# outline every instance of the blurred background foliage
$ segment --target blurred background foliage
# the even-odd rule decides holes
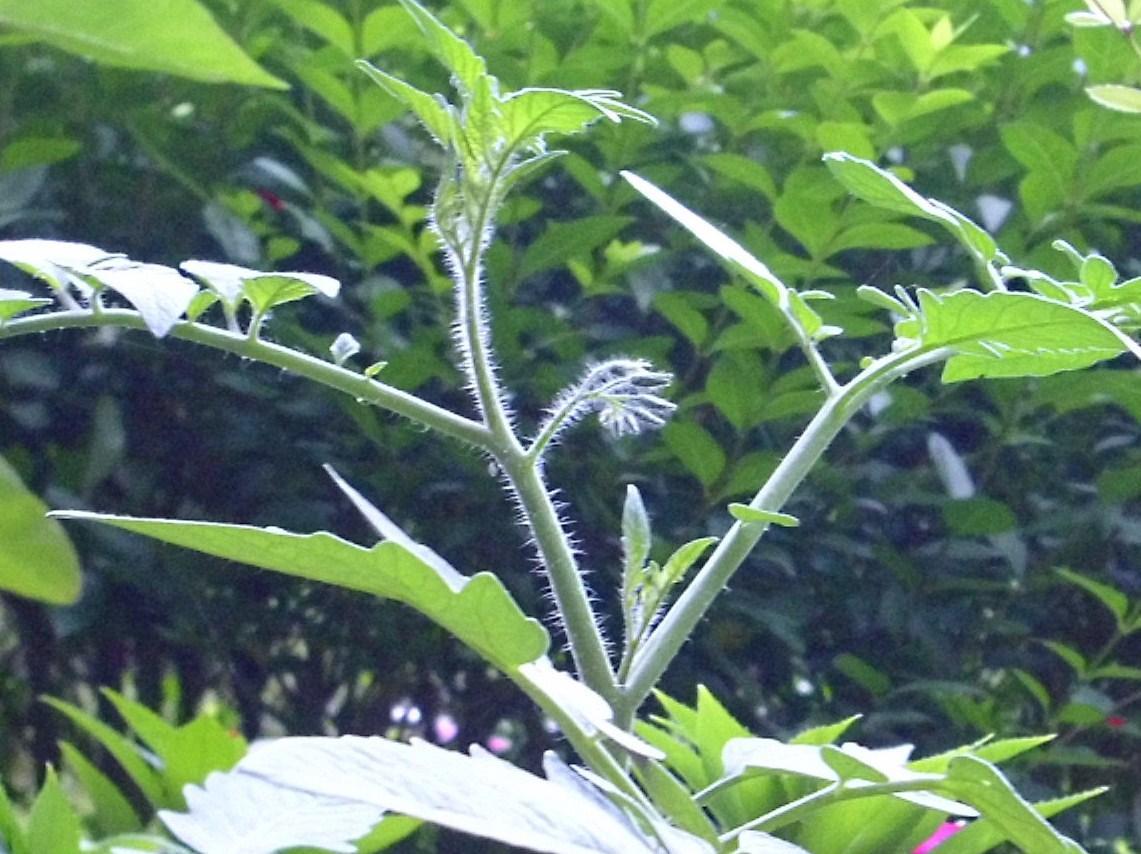
[[[1101,251],[1130,275],[1141,275],[1141,118],[1091,103],[1085,85],[1139,82],[1141,63],[1119,29],[1070,27],[1064,16],[1085,6],[1068,0],[458,0],[434,9],[471,40],[506,86],[615,87],[661,120],[658,128],[602,125],[508,205],[488,271],[502,373],[527,424],[592,355],[641,354],[676,372],[679,414],[661,436],[610,441],[592,426],[571,433],[549,467],[574,517],[595,590],[617,631],[618,525],[625,483],[637,483],[655,520],[661,549],[727,528],[724,503],[753,493],[819,402],[775,314],[615,178],[623,167],[644,174],[736,234],[788,282],[836,294],[821,310],[850,334],[830,354],[855,365],[887,327],[852,295],[858,283],[946,286],[973,276],[968,260],[924,227],[852,202],[819,161],[837,148],[890,165],[922,191],[974,215],[1018,263],[1062,275],[1068,262],[1052,240]],[[702,682],[758,735],[778,735],[861,711],[864,743],[916,742],[925,754],[989,734],[1060,733],[1057,741],[1024,760],[1015,775],[1029,797],[1111,783],[1115,789],[1060,825],[1094,851],[1125,851],[1141,834],[1141,445],[1141,386],[1134,371],[1111,367],[1078,375],[944,388],[929,374],[891,391],[847,431],[791,507],[805,527],[771,533],[667,677],[666,692],[687,700]],[[448,86],[398,5],[374,0],[203,0],[207,14],[157,29],[154,56],[123,58],[39,32],[18,3],[0,2],[0,236],[74,239],[163,264],[194,258],[333,274],[347,285],[339,302],[281,309],[271,330],[276,339],[320,353],[344,330],[363,342],[362,364],[384,359],[386,380],[462,410],[469,404],[452,363],[450,294],[424,220],[439,158],[400,107],[351,66],[361,56],[425,88]],[[368,409],[231,357],[110,331],[8,342],[0,350],[0,456],[50,505],[335,531],[364,542],[369,535],[319,468],[332,463],[409,531],[467,571],[495,569],[529,610],[544,612],[543,589],[486,460]],[[68,722],[36,698],[47,693],[95,711],[101,685],[116,688],[179,721],[206,706],[247,735],[424,731],[443,713],[457,722],[457,743],[508,737],[518,758],[534,760],[548,739],[526,700],[435,628],[398,606],[243,570],[104,529],[74,529],[85,585],[77,604],[58,608],[6,593],[0,611],[0,776],[30,792]],[[229,47],[198,61],[195,33]]]

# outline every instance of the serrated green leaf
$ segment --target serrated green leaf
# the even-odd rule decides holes
[[[6,845],[9,850],[10,854],[32,854],[28,848],[25,833],[12,805],[2,781],[0,781],[0,844]]]
[[[809,728],[799,733],[789,741],[792,744],[820,745],[834,743],[857,722],[861,719],[863,715],[854,715],[837,723]]]
[[[972,804],[1006,839],[1035,854],[1070,854],[1081,851],[1080,847],[1057,832],[1013,788],[1007,779],[990,763],[972,756],[963,756],[952,759],[948,766],[947,777],[940,788]]]
[[[435,57],[451,72],[458,87],[465,93],[473,93],[482,79],[486,78],[487,72],[485,63],[464,40],[449,29],[437,18],[415,0],[399,0],[402,6],[417,24],[426,38],[429,48]]]
[[[728,508],[731,515],[739,521],[749,524],[772,524],[784,527],[798,527],[800,523],[796,517],[783,513],[755,508],[745,504],[733,503]]]
[[[996,764],[1009,760],[1054,740],[1056,736],[1051,735],[993,740],[985,740],[911,762],[908,766],[914,770],[931,773],[941,773],[945,772],[951,760],[957,756],[972,755]]]
[[[919,291],[920,316],[914,323],[907,321],[897,325],[897,333],[909,338],[914,331],[924,347],[948,347],[954,351],[943,372],[943,381],[949,383],[985,377],[1047,376],[1058,372],[1082,369],[1128,351],[1141,358],[1141,347],[1106,321],[1080,309],[1033,294],[1009,292],[993,292],[985,295],[976,291],[964,290],[940,296],[924,289]]]
[[[330,297],[335,296],[339,289],[339,283],[328,277],[296,273],[294,274],[264,274],[246,279],[242,282],[242,293],[257,315],[263,315],[277,306],[309,297],[320,293]]]
[[[719,478],[728,462],[725,453],[712,435],[701,426],[692,422],[675,420],[666,425],[662,433],[663,439],[671,451],[682,463],[704,486],[709,487]]]
[[[504,96],[500,104],[502,131],[509,147],[540,147],[545,134],[572,135],[579,133],[598,119],[605,118],[615,123],[627,118],[653,123],[653,119],[647,114],[619,101],[621,93],[611,90],[579,90],[575,91],[543,88],[526,88]]]
[[[14,469],[0,456],[0,588],[21,596],[57,605],[70,604],[78,599],[82,584],[82,576],[78,557],[65,531],[54,520],[47,518],[48,506],[27,490]]]
[[[612,239],[634,220],[630,216],[594,215],[571,220],[551,223],[542,234],[526,248],[520,261],[518,275],[525,278],[548,269],[558,268],[572,258],[589,254]]]
[[[424,92],[377,68],[366,60],[357,60],[357,66],[385,91],[406,106],[417,118],[438,144],[446,148],[450,147],[454,138],[456,129],[453,114],[442,98]]]
[[[331,5],[317,0],[273,0],[274,4],[298,24],[337,48],[346,56],[353,56],[355,52],[353,27],[345,17]]]
[[[103,523],[211,555],[404,602],[438,623],[501,669],[509,670],[544,655],[550,640],[541,623],[524,615],[495,574],[483,572],[469,578],[432,564],[403,545],[387,541],[365,549],[326,532],[299,535],[278,529],[201,522],[120,517],[73,511],[56,515],[65,518]]]
[[[1001,844],[1005,840],[1002,832],[990,821],[985,817],[975,821],[938,846],[938,854],[984,854]],[[1044,818],[1049,818],[1083,803],[1108,791],[1108,787],[1101,787],[1060,798],[1033,803],[1034,810]],[[1081,851],[1077,848],[1072,848],[1074,852]]]

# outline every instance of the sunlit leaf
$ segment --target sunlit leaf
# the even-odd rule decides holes
[[[121,517],[71,511],[55,515],[65,518],[100,522],[215,556],[405,602],[431,618],[497,666],[507,670],[544,655],[550,639],[540,623],[524,615],[495,575],[485,572],[466,578],[453,570],[446,575],[401,544],[386,541],[370,548],[360,547],[328,533],[301,535],[277,529],[199,522]]]
[[[788,514],[756,508],[740,503],[729,504],[729,512],[736,520],[749,524],[771,524],[783,527],[797,527],[800,523],[796,517]]]
[[[1107,322],[1080,309],[1033,294],[1009,292],[993,292],[985,295],[976,291],[964,290],[939,296],[928,290],[919,290],[920,315],[897,324],[897,336],[904,340],[916,340],[927,348],[947,347],[954,351],[943,372],[943,381],[949,383],[981,378],[1040,376],[1084,368],[1127,352],[1141,358],[1141,347]]]
[[[1118,111],[1130,113],[1141,113],[1141,88],[1127,86],[1115,84],[1104,84],[1087,87],[1086,91],[1090,98],[1100,105]]]
[[[421,30],[433,55],[453,74],[453,78],[463,91],[470,93],[474,92],[479,81],[487,76],[486,64],[464,40],[449,29],[432,14],[415,0],[400,0],[401,5],[415,21]]]
[[[65,50],[111,65],[171,74],[207,82],[223,82],[281,89],[289,88],[286,83],[263,70],[221,29],[205,6],[193,0],[117,0],[113,3],[72,2],[68,0],[0,0],[0,24]]]
[[[53,300],[46,298],[38,298],[27,292],[16,290],[0,288],[0,325],[6,320],[45,305],[51,304]]]
[[[422,91],[399,79],[377,68],[365,60],[359,60],[356,65],[362,70],[379,86],[411,110],[438,144],[445,147],[450,146],[454,136],[455,128],[454,120],[449,108],[442,98]]]

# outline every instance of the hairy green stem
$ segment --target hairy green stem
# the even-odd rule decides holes
[[[588,733],[571,714],[566,711],[559,702],[551,697],[522,671],[516,669],[506,675],[559,726],[560,730],[584,762],[594,771],[606,779],[648,811],[656,812],[647,797],[632,780],[622,764],[604,745],[597,734]]]
[[[629,727],[637,710],[718,596],[768,528],[767,524],[737,521],[731,528],[690,584],[674,603],[649,637],[631,666],[629,677],[621,689],[621,698],[615,710],[617,724]],[[945,348],[893,354],[879,359],[829,398],[749,505],[754,509],[777,512],[809,473],[838,434],[870,397],[892,381],[920,367],[945,358],[949,354]]]
[[[545,566],[575,665],[585,684],[606,699],[613,707],[618,699],[616,678],[611,667],[601,632],[573,552],[548,489],[536,464],[524,455],[499,460],[515,491]]]
[[[506,160],[493,170],[490,189],[485,189],[470,227],[469,247],[450,245],[458,291],[457,297],[465,364],[485,424],[495,439],[493,454],[515,492],[547,574],[577,671],[586,684],[612,704],[617,700],[617,684],[599,625],[573,551],[548,488],[541,475],[538,460],[527,453],[515,433],[489,350],[491,332],[482,297],[482,256],[500,194],[495,186],[506,167]]]
[[[383,408],[466,443],[493,452],[494,438],[485,426],[391,386],[366,377],[361,374],[310,355],[259,339],[251,339],[245,334],[194,322],[181,321],[172,328],[169,336],[218,349],[280,368],[351,396],[357,400]],[[97,315],[87,310],[53,312],[14,319],[0,325],[0,339],[66,329],[113,327],[148,331],[139,312],[126,309],[105,309]]]

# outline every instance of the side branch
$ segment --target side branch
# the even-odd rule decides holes
[[[622,698],[616,713],[616,723],[628,725],[637,710],[718,596],[767,530],[768,524],[737,521],[731,528],[689,586],[670,608],[634,660],[627,683],[621,688]],[[950,353],[945,347],[934,350],[893,354],[879,360],[830,397],[750,504],[753,509],[778,512],[822,456],[836,436],[871,396],[891,382],[918,368],[946,358]]]
[[[494,438],[489,430],[481,424],[403,391],[322,359],[276,344],[205,324],[181,321],[171,329],[169,336],[234,354],[283,369],[312,381],[407,418],[450,437],[492,453],[496,451]],[[58,330],[109,327],[148,331],[139,312],[126,309],[104,309],[98,315],[85,310],[59,311],[17,318],[0,325],[0,339]]]

